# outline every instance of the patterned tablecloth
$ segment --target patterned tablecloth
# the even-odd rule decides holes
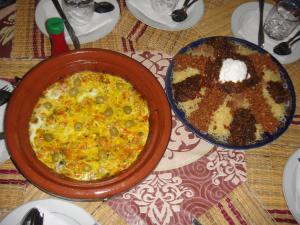
[[[300,145],[299,137],[300,131],[299,113],[298,109],[293,123],[285,134],[274,142],[264,147],[247,151],[235,151],[217,147],[197,137],[191,132],[172,113],[172,131],[170,141],[165,153],[158,166],[147,178],[130,190],[105,201],[85,202],[72,202],[86,209],[100,224],[176,224],[181,225],[190,224],[193,218],[198,218],[202,224],[272,224],[276,223],[287,224],[292,224],[296,223],[286,205],[282,193],[282,174],[283,168],[288,158]],[[87,44],[83,47],[102,47],[122,52],[140,62],[152,72],[163,87],[167,69],[173,54],[186,43],[203,36],[230,34],[228,19],[235,8],[244,1],[214,0],[205,2],[207,12],[204,16],[203,21],[187,31],[169,33],[151,28],[134,18],[127,10],[124,1],[119,1],[121,12],[121,20],[111,34],[97,42]],[[0,78],[14,82],[15,76],[23,76],[26,72],[49,54],[50,48],[48,39],[41,34],[34,25],[33,13],[36,2],[32,0],[19,0],[16,5],[12,5],[0,11],[0,69]],[[0,219],[16,207],[27,201],[53,197],[31,185],[17,170],[9,160],[0,166]],[[297,73],[300,69],[300,61],[286,66],[295,86],[296,94],[300,93],[300,81],[297,77]],[[163,43],[156,44],[158,40]]]

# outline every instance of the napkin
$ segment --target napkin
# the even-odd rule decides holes
[[[259,16],[259,12],[258,8],[255,10],[250,10],[244,14],[243,15],[240,19],[239,23],[238,24],[237,35],[255,44],[258,44],[258,32]],[[282,63],[286,63],[288,60],[293,54],[285,56],[278,55],[273,52],[273,48],[281,41],[277,41],[270,38],[265,34],[264,36],[265,38],[264,49],[274,56],[276,59]],[[264,18],[265,18],[268,12],[269,11],[264,11]],[[286,41],[291,35],[289,37],[282,41]]]
[[[144,1],[138,0],[130,0],[126,2],[133,7],[145,16],[158,23],[165,25],[169,27],[174,27],[178,26],[178,23],[173,21],[170,16],[171,12],[163,12],[155,11],[151,6],[151,0],[142,0]],[[174,10],[182,7],[183,5],[184,0],[179,0],[177,5]],[[189,13],[189,12],[195,4],[189,8],[187,12]]]
[[[86,35],[99,29],[105,25],[112,22],[114,19],[111,14],[112,13],[98,13],[94,12],[93,16],[90,22],[86,25],[82,26],[78,26],[71,24],[77,36],[79,37],[83,35]],[[52,2],[50,1],[44,1],[42,6],[42,10],[45,15],[46,13],[45,18],[57,17],[60,17]],[[66,29],[65,30],[65,37],[69,36],[69,35]],[[61,0],[58,1],[61,2]]]

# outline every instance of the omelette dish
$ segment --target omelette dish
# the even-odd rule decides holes
[[[214,140],[232,146],[244,146],[257,143],[275,134],[286,122],[286,118],[290,115],[291,111],[292,97],[286,81],[280,73],[278,67],[269,54],[265,53],[261,53],[233,40],[228,39],[221,37],[206,40],[204,43],[175,56],[174,61],[172,84],[172,94],[176,104],[179,109],[184,112],[186,118],[193,127]]]
[[[149,111],[147,103],[129,82],[117,76],[89,71],[82,71],[67,77],[53,84],[47,88],[39,99],[33,110],[32,116],[29,125],[30,142],[36,155],[39,160],[51,169],[58,173],[76,180],[87,181],[101,179],[113,176],[126,169],[135,162],[146,144],[149,130]]]

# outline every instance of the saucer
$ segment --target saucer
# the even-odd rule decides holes
[[[258,2],[249,2],[241,5],[234,11],[231,17],[231,26],[232,32],[235,37],[241,38],[251,42],[257,44],[258,40],[257,36],[258,36],[259,12]],[[300,57],[300,42],[294,43],[291,54],[286,56],[280,56],[273,52],[273,48],[279,43],[283,41],[286,41],[294,35],[299,30],[295,29],[291,35],[285,39],[281,41],[277,41],[270,38],[265,34],[265,40],[264,49],[274,56],[280,63],[284,64],[288,64],[297,61]],[[267,16],[268,12],[271,10],[272,6],[271,4],[265,3],[264,6],[264,21]]]
[[[120,17],[120,11],[118,3],[116,0],[106,0],[114,5],[116,7],[113,11],[106,13],[98,13],[94,12],[92,20],[89,24],[79,28],[73,27],[78,38],[81,44],[91,42],[99,39],[111,32],[117,23]],[[44,35],[49,36],[45,26],[45,22],[48,18],[53,17],[60,17],[53,4],[51,0],[40,0],[36,8],[35,15],[35,20],[37,25],[40,30]],[[68,44],[72,44],[72,41],[66,29],[65,28],[64,34],[65,32],[65,39]]]
[[[40,200],[29,202],[15,209],[11,212],[1,221],[0,225],[20,225],[20,223],[25,214],[31,209],[35,207],[39,209],[40,212],[44,213],[44,221],[43,225],[54,225],[52,224],[59,225],[99,225],[90,214],[80,207],[69,202],[64,200],[52,199],[43,199],[45,200]]]
[[[204,5],[203,0],[200,0],[194,3],[188,10],[188,18],[182,22],[175,22],[171,20],[171,17],[154,12],[150,5],[150,1],[148,4],[145,2],[150,0],[144,0],[144,10],[140,9],[142,8],[141,3],[137,2],[141,0],[126,0],[126,5],[130,12],[139,20],[151,27],[163,30],[170,31],[177,31],[184,30],[190,28],[196,24],[202,17],[204,13]],[[176,8],[181,8],[184,1],[180,0]],[[162,19],[165,21],[161,22],[161,20]]]
[[[286,202],[289,209],[297,222],[300,224],[300,202],[297,201],[297,198],[299,201],[300,197],[300,196],[297,196],[296,183],[296,176],[300,174],[297,174],[298,167],[300,163],[298,160],[300,153],[300,149],[296,150],[293,154],[288,160],[285,166],[283,174],[283,191]]]

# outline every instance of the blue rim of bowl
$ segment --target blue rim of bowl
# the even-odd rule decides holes
[[[172,59],[167,71],[166,82],[166,93],[170,104],[172,109],[179,120],[195,134],[199,137],[204,139],[209,142],[218,146],[238,150],[245,150],[260,147],[265,145],[273,141],[286,131],[291,123],[294,116],[296,105],[296,98],[293,84],[287,72],[280,62],[265,50],[254,44],[248,41],[239,38],[228,36],[213,36],[199,39],[187,45],[180,50],[178,52]],[[173,69],[175,56],[185,53],[186,51],[205,43],[209,40],[215,39],[218,38],[224,38],[230,41],[234,41],[260,53],[268,54],[277,65],[281,77],[286,84],[290,94],[291,98],[289,105],[289,114],[285,116],[285,121],[283,125],[279,127],[275,133],[264,136],[263,139],[244,146],[235,146],[218,140],[214,138],[208,134],[199,130],[189,123],[183,111],[177,107],[175,99],[173,98],[172,85],[171,80],[172,82]]]

